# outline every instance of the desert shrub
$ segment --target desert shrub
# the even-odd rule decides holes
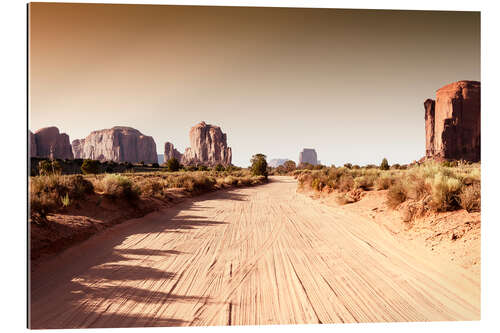
[[[85,174],[95,174],[99,173],[99,170],[100,162],[96,160],[87,159],[83,161],[81,168],[82,173]]]
[[[366,191],[371,189],[374,185],[375,179],[376,179],[376,175],[372,174],[368,175],[368,174],[354,178],[354,187],[357,188],[361,189]]]
[[[401,168],[400,164],[397,163],[392,165],[391,164],[390,169],[392,169],[396,170],[401,169]]]
[[[296,164],[295,162],[291,160],[287,160],[283,165],[284,170],[287,172],[294,172],[292,171],[296,170]]]
[[[98,187],[103,193],[103,195],[112,199],[126,199],[130,201],[137,200],[141,192],[138,186],[133,184],[133,182],[127,177],[117,174],[107,174],[103,179],[99,181]]]
[[[43,219],[50,213],[56,210],[62,206],[68,206],[73,199],[77,200],[83,198],[88,194],[93,193],[94,189],[92,183],[84,179],[81,175],[71,176],[64,176],[52,174],[48,176],[42,176],[32,177],[30,180],[29,196],[31,213],[32,218],[35,215]]]
[[[385,158],[383,158],[383,159],[380,166],[380,170],[389,170],[389,164],[387,159]]]
[[[253,175],[258,176],[263,176],[267,178],[268,174],[267,170],[267,166],[266,155],[262,154],[259,153],[252,156],[252,159],[250,160],[251,164],[251,168],[250,168]]]
[[[158,163],[152,163],[152,167],[155,168],[159,168],[160,167]]]
[[[350,169],[352,168],[352,164],[350,163],[345,163],[344,166],[345,168]]]
[[[460,206],[468,212],[477,212],[481,210],[481,187],[479,183],[475,183],[468,186],[463,187],[459,195],[459,200]]]
[[[199,171],[207,171],[208,169],[208,167],[204,165],[199,165],[197,169]]]
[[[166,166],[168,171],[173,172],[178,171],[180,168],[180,164],[178,160],[176,158],[172,157],[167,161]]]
[[[71,180],[69,188],[69,194],[71,198],[76,199],[81,199],[83,198],[87,195],[94,193],[94,187],[92,183],[84,178],[84,177],[80,175],[70,177]]]
[[[39,162],[38,166],[39,174],[43,176],[52,175],[52,174],[57,175],[61,174],[62,170],[62,167],[59,161],[53,160],[54,161],[47,160],[43,160]]]
[[[357,170],[361,169],[360,168],[360,166],[358,165],[354,165],[353,164],[352,169]]]
[[[387,173],[383,173],[374,181],[374,185],[377,190],[383,190],[387,189],[394,183],[394,179],[391,175]]]
[[[437,173],[434,178],[429,181],[432,191],[432,204],[434,208],[438,211],[443,211],[452,210],[459,207],[458,196],[462,186],[462,184],[459,179],[453,178],[441,173]]]
[[[387,194],[387,198],[386,202],[389,207],[393,208],[397,207],[400,203],[404,202],[407,198],[407,193],[404,185],[401,180],[397,180],[394,184],[390,186],[388,191]]]
[[[337,184],[337,188],[341,191],[344,192],[349,191],[354,188],[354,178],[349,174],[342,174],[339,179]]]
[[[219,163],[219,164],[216,165],[214,169],[216,171],[220,171],[218,172],[222,171],[225,171],[225,169],[223,165]]]
[[[203,192],[213,190],[216,183],[216,180],[212,177],[201,174],[195,176],[194,183],[193,191],[198,192]]]
[[[320,180],[319,178],[314,178],[311,183],[311,187],[315,190],[317,191],[321,191],[323,186],[323,185]]]

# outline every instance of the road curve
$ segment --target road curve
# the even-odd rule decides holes
[[[368,219],[349,215],[343,210],[325,206],[296,192],[296,180],[288,177],[278,177],[266,185],[212,193],[186,201],[172,208],[130,221],[108,230],[64,252],[32,274],[30,323],[32,328],[126,327],[150,326],[233,325],[416,321],[480,320],[480,285],[464,271],[432,256],[425,250],[403,243]]]

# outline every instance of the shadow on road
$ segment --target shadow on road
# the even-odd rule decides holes
[[[203,210],[203,203],[209,204],[210,200],[231,200],[244,201],[246,197],[235,189],[207,194],[187,200],[160,212],[153,213],[142,218],[129,221],[106,230],[75,246],[68,249],[42,266],[31,277],[31,328],[119,327],[170,326],[181,326],[186,322],[176,319],[162,319],[161,313],[143,314],[137,315],[133,309],[121,309],[114,312],[113,308],[120,307],[123,303],[132,301],[135,308],[147,304],[165,305],[172,302],[180,302],[207,303],[211,301],[200,296],[186,296],[173,293],[174,287],[168,293],[147,288],[159,281],[177,280],[177,272],[171,272],[152,267],[156,261],[160,261],[169,256],[182,255],[182,252],[169,248],[169,244],[164,244],[162,248],[120,248],[127,238],[141,234],[145,237],[155,237],[164,232],[172,232],[181,233],[191,229],[204,228],[223,224],[227,222],[213,221],[199,216],[179,215],[183,210],[194,209]],[[126,286],[129,281],[142,281],[141,288]]]

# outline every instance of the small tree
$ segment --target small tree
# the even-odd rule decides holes
[[[261,175],[267,177],[268,176],[267,167],[266,155],[262,154],[258,153],[260,154],[253,155],[251,160],[250,161],[252,165],[251,166],[251,170],[253,175]]]
[[[215,167],[215,171],[224,171],[225,169],[223,165],[219,163],[219,165],[218,163]]]
[[[385,158],[383,158],[383,159],[380,166],[380,170],[389,170],[389,164],[387,159]]]
[[[291,172],[296,170],[296,164],[295,162],[291,160],[287,160],[283,165],[283,166],[286,171],[287,172]]]
[[[81,170],[83,174],[95,174],[99,173],[99,168],[100,162],[96,160],[86,159],[83,163],[81,167]]]
[[[155,168],[159,168],[159,164],[157,163],[152,163],[152,167]]]
[[[180,168],[180,164],[178,160],[175,158],[173,157],[169,159],[166,164],[168,172],[169,171],[174,172],[179,170]]]

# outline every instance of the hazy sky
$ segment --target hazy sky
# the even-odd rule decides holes
[[[30,10],[30,130],[56,125],[73,140],[87,136],[91,131],[120,125],[133,127],[155,139],[158,152],[162,154],[165,141],[171,141],[181,153],[189,145],[188,130],[201,120],[221,126],[233,151],[233,164],[246,166],[254,153],[265,153],[269,158],[288,158],[297,160],[301,148],[315,148],[323,164],[378,164],[384,156],[392,163],[407,163],[424,156],[425,148],[423,101],[427,98],[434,98],[436,90],[448,83],[459,80],[480,80],[480,14],[476,12],[441,12],[271,8],[135,5],[56,4],[32,3]]]

